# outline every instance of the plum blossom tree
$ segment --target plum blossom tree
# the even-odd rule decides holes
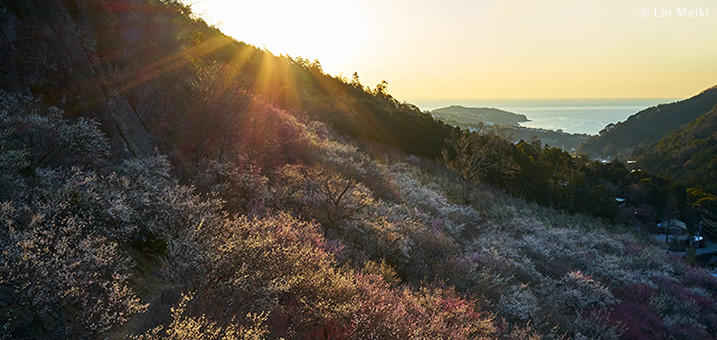
[[[447,166],[458,174],[462,180],[461,196],[465,204],[470,204],[472,200],[471,196],[473,184],[481,181],[487,174],[488,170],[494,170],[507,177],[516,171],[516,167],[510,155],[510,145],[507,141],[492,133],[472,132],[462,130],[445,141],[450,148],[442,150],[443,160]]]

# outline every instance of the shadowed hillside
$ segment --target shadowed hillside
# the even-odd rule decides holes
[[[717,155],[717,105],[710,112],[691,122],[686,126],[669,134],[657,143],[649,146],[636,149],[634,153],[637,165],[651,171],[673,179],[687,187],[688,198],[707,222],[703,227],[706,234],[713,235],[717,234],[717,225],[713,222],[717,213]]]
[[[686,126],[676,130],[664,137],[657,143],[647,147],[635,149],[635,157],[640,165],[656,173],[664,173],[690,187],[700,187],[709,192],[717,194],[717,140],[717,108],[691,122]]]
[[[696,119],[708,112],[717,104],[717,87],[713,87],[689,99],[669,104],[663,104],[643,110],[629,117],[626,121],[606,126],[599,135],[588,139],[578,151],[593,157],[603,158],[618,157],[622,159],[629,157],[635,148],[655,143],[671,132]]]

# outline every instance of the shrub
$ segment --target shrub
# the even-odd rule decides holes
[[[499,313],[515,321],[526,321],[534,319],[538,315],[539,303],[538,299],[524,286],[512,286],[504,291],[497,305]]]
[[[179,280],[192,282],[190,286],[197,290],[194,305],[196,310],[219,322],[230,321],[234,315],[245,315],[249,313],[266,313],[272,334],[291,334],[295,332],[306,332],[320,324],[324,325],[331,320],[344,320],[352,294],[351,283],[334,268],[332,256],[324,250],[325,243],[315,224],[302,222],[284,213],[276,213],[263,218],[250,220],[244,217],[211,220],[187,231],[184,235],[170,242],[169,261],[170,268],[188,268],[183,271],[172,271],[174,277]],[[197,249],[188,257],[186,251],[172,251],[171,249]],[[220,310],[213,307],[219,303],[224,307]]]
[[[578,311],[594,309],[606,309],[617,302],[610,291],[591,276],[586,275],[579,271],[572,271],[565,276],[559,283],[557,289],[553,291],[559,295],[554,295],[554,303],[558,304],[569,311]]]
[[[300,166],[287,165],[277,172],[277,182],[273,189],[272,194],[276,208],[293,211],[300,216],[318,221],[324,228],[335,233],[340,233],[343,225],[352,220],[356,220],[359,213],[369,206],[374,204],[371,193],[359,182],[352,176],[345,177],[338,173],[320,169],[313,169]]]
[[[200,164],[200,168],[197,177],[197,185],[200,191],[208,193],[217,193],[226,203],[225,208],[232,213],[253,216],[263,215],[269,196],[267,185],[269,179],[260,174],[260,169],[240,159],[232,162],[228,161],[220,162],[205,159]]]
[[[424,287],[415,291],[405,288],[399,288],[391,289],[383,283],[370,276],[358,276],[360,291],[359,299],[362,303],[358,313],[353,316],[354,332],[352,336],[356,338],[367,339],[404,339],[408,338],[423,339],[445,338],[450,339],[461,339],[465,338],[480,339],[490,338],[496,332],[492,324],[492,316],[479,313],[475,308],[475,302],[461,298],[451,289],[445,289],[437,287]]]
[[[0,281],[4,289],[10,289],[14,296],[9,308],[2,308],[3,318],[18,320],[12,326],[12,334],[19,335],[29,331],[32,327],[25,322],[38,322],[41,334],[57,337],[75,337],[96,336],[112,327],[124,323],[131,315],[146,310],[146,305],[141,304],[128,284],[128,271],[132,265],[132,261],[119,250],[116,243],[94,233],[92,222],[76,217],[66,217],[58,221],[48,220],[42,213],[33,216],[27,227],[2,224],[4,237],[0,249]]]
[[[79,165],[87,167],[98,167],[105,164],[109,148],[108,140],[100,130],[96,121],[89,119],[81,118],[71,121],[62,117],[63,112],[55,107],[43,108],[41,104],[21,95],[15,95],[0,91],[0,158],[14,159],[16,163],[5,163],[30,175],[38,168],[63,166],[67,167]]]
[[[231,340],[235,339],[250,340],[255,340],[264,339],[268,332],[268,328],[265,323],[267,319],[268,315],[264,314],[254,314],[250,313],[246,315],[246,326],[239,325],[233,321],[227,325],[221,327],[215,322],[211,321],[204,315],[197,317],[187,316],[187,306],[193,297],[192,293],[183,297],[178,306],[172,309],[172,320],[170,324],[166,326],[158,326],[149,330],[143,334],[138,336],[130,337],[135,340],[186,339],[214,339]]]

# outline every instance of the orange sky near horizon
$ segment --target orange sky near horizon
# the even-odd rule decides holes
[[[591,3],[569,0],[528,1],[420,0],[269,0],[255,1],[233,0],[186,0],[196,14],[238,40],[282,54],[320,60],[326,73],[349,77],[357,71],[363,84],[373,87],[382,80],[388,81],[390,93],[400,100],[491,98],[686,98],[717,84],[717,48],[713,36],[717,31],[717,3],[707,0],[604,1]]]

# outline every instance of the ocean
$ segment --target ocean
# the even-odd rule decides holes
[[[579,99],[571,98],[569,99],[484,99],[440,100],[417,100],[410,102],[416,105],[424,111],[428,111],[439,108],[454,105],[459,105],[467,107],[489,107],[526,115],[530,121],[521,123],[521,126],[557,130],[572,133],[596,134],[610,123],[615,123],[626,120],[630,116],[646,108],[660,104],[674,102],[681,99],[671,98],[597,98]]]

